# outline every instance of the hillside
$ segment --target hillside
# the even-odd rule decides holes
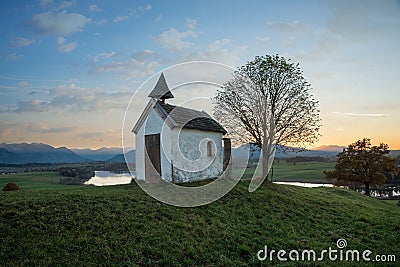
[[[289,158],[298,156],[307,157],[332,157],[336,156],[338,152],[329,150],[313,150],[295,151],[289,147],[277,146],[276,152],[275,154],[275,158]],[[232,149],[232,158],[239,160],[245,160],[250,154],[250,159],[257,159],[260,155],[260,151],[254,146],[252,146],[252,151],[250,151],[250,146],[246,144],[236,148]]]
[[[342,152],[344,148],[347,148],[347,146],[331,145],[322,145],[324,146],[320,146],[312,149],[313,150],[323,151],[334,152],[338,152],[336,153]]]
[[[83,149],[72,149],[70,150],[74,152],[80,156],[94,161],[107,161],[111,158],[115,157],[117,155],[122,153],[122,148],[113,147],[109,148],[103,147],[104,148],[96,149],[91,149],[87,148]]]
[[[85,159],[76,154],[72,151],[65,147],[55,148],[49,145],[40,143],[33,143],[29,144],[25,143],[15,144],[10,144],[0,143],[0,163],[11,164],[39,163],[55,163],[57,162],[72,163],[84,162],[88,160]]]
[[[126,162],[124,154],[119,154],[115,156],[107,160],[107,161],[111,162],[115,162],[122,163]],[[136,161],[136,155],[135,150],[133,150],[126,153],[126,155],[127,161],[133,163]]]
[[[77,163],[93,161],[126,162],[122,153],[122,148],[113,147],[109,148],[104,147],[96,150],[88,149],[69,149],[65,147],[55,148],[47,144],[35,143],[29,144],[25,143],[15,144],[10,144],[0,143],[0,163],[9,164],[42,163],[57,163],[61,162],[68,163]],[[311,157],[317,157],[334,158],[342,147],[333,145],[329,146],[324,146],[310,150],[305,150],[301,152],[296,152],[287,147],[279,146],[275,154],[275,158]],[[232,149],[232,157],[236,160],[246,160],[250,154],[252,160],[256,159],[260,156],[260,151],[256,150],[249,152],[250,145],[244,145]],[[133,149],[127,154],[131,162],[135,162],[135,153]],[[400,156],[400,150],[392,150],[389,155],[395,157]]]
[[[0,192],[0,215],[2,219],[0,224],[1,242],[0,258],[5,266],[31,265],[36,266],[64,265],[85,266],[104,265],[133,266],[260,266],[255,254],[266,245],[272,250],[312,249],[319,252],[330,247],[336,249],[336,242],[340,237],[348,240],[346,249],[371,250],[374,254],[393,254],[400,258],[400,208],[395,203],[376,200],[348,190],[336,188],[321,188],[313,189],[280,185],[264,184],[254,193],[247,193],[248,182],[240,182],[229,194],[212,204],[195,208],[179,208],[163,204],[146,195],[136,184],[110,187],[79,187],[67,190]],[[322,262],[302,262],[314,266],[338,266],[339,262],[332,262],[327,258]],[[281,264],[275,257],[272,264]],[[264,265],[270,265],[271,261],[265,260]],[[294,262],[289,262],[290,266],[299,265]]]

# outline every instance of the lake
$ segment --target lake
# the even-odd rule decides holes
[[[127,184],[131,183],[132,177],[128,172],[126,173],[116,173],[108,171],[95,171],[95,176],[93,177],[89,180],[85,182],[85,184],[89,184],[97,186],[105,186],[123,184]],[[331,184],[325,183],[317,183],[297,182],[273,182],[277,184],[282,184],[298,186],[305,187],[333,187],[333,185]],[[135,174],[135,172],[132,172],[133,177]]]
[[[97,186],[105,186],[123,184],[127,184],[131,183],[132,177],[129,172],[125,173],[116,173],[108,171],[95,171],[95,176],[93,177],[89,180],[84,183],[89,185],[89,184]],[[135,175],[134,171],[133,173],[132,171],[132,175]]]
[[[315,187],[333,187],[333,185],[328,183],[316,183],[298,182],[274,182],[275,184],[292,185],[296,186],[312,188]]]

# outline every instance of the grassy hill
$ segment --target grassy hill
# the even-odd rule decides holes
[[[26,190],[0,193],[0,265],[7,266],[27,265],[32,266],[54,265],[68,266],[249,266],[271,265],[269,260],[259,262],[255,254],[266,245],[271,249],[299,250],[312,249],[319,252],[330,247],[337,250],[336,241],[340,238],[345,238],[348,244],[346,249],[371,250],[374,254],[395,254],[398,263],[400,259],[400,208],[393,202],[376,200],[348,190],[336,188],[305,188],[264,183],[255,193],[247,193],[248,181],[239,183],[228,195],[209,205],[193,208],[179,208],[163,204],[146,195],[136,184],[106,187],[74,187],[70,191],[64,188],[48,190]],[[283,263],[274,258],[272,265],[287,265],[337,266],[341,262],[332,262],[326,257],[325,262],[293,262]]]

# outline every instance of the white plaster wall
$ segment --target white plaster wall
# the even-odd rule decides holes
[[[177,182],[185,182],[217,177],[222,173],[223,166],[222,143],[222,133],[207,132],[191,129],[182,129],[179,136],[179,141],[174,140],[172,141],[173,145],[171,148],[172,156],[174,160],[174,180]],[[211,140],[213,143],[213,150],[214,156],[210,158],[207,154],[207,142]],[[179,129],[173,129],[173,136],[177,136]]]
[[[136,178],[140,180],[144,180],[145,178],[145,172],[144,153],[144,126],[142,126],[136,135],[135,141],[136,141],[135,155],[136,161]]]
[[[142,180],[146,179],[145,178],[145,135],[160,134],[162,130],[164,131],[161,136],[161,141],[164,145],[160,147],[161,167],[162,177],[167,180],[171,180],[171,165],[168,159],[171,153],[171,144],[169,136],[171,131],[169,127],[166,124],[164,128],[163,126],[164,122],[154,109],[150,111],[150,112],[146,120],[141,127],[138,132],[136,136],[136,171],[137,179]]]
[[[220,133],[208,132],[191,129],[182,129],[178,139],[179,129],[176,128],[172,130],[168,127],[156,112],[152,109],[146,121],[139,130],[136,136],[136,171],[137,179],[141,180],[145,180],[145,135],[156,134],[161,134],[161,146],[160,150],[161,158],[161,167],[162,177],[166,180],[173,182],[185,182],[217,177],[222,173],[223,167],[222,134]],[[212,140],[214,145],[213,147],[214,157],[207,157],[207,141]],[[173,172],[171,162],[173,165],[174,170]],[[182,153],[178,149],[180,148]]]
[[[172,158],[171,153],[171,148],[173,145],[171,141],[171,132],[172,132],[168,125],[165,122],[162,126],[160,140],[161,138],[161,146],[160,150],[161,156],[161,166],[162,178],[171,182],[172,182],[172,173],[171,162]]]

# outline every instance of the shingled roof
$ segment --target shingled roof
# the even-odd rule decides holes
[[[174,98],[173,94],[172,93],[169,89],[167,84],[163,73],[162,72],[157,83],[154,88],[148,96],[149,97],[156,99],[165,99]]]
[[[182,127],[188,129],[194,129],[211,132],[218,132],[224,134],[228,133],[221,125],[205,112],[179,106],[170,105],[165,103],[163,99],[174,98],[174,97],[168,87],[163,73],[162,72],[156,85],[153,90],[148,96],[152,98],[139,118],[132,130],[136,134],[137,134],[153,108],[167,124],[171,129],[175,127]]]
[[[216,121],[212,118],[205,112],[187,108],[179,106],[176,106],[160,102],[156,103],[169,115],[176,124],[176,126],[181,127],[188,129],[195,129],[203,131],[219,132],[225,134],[228,132]]]

